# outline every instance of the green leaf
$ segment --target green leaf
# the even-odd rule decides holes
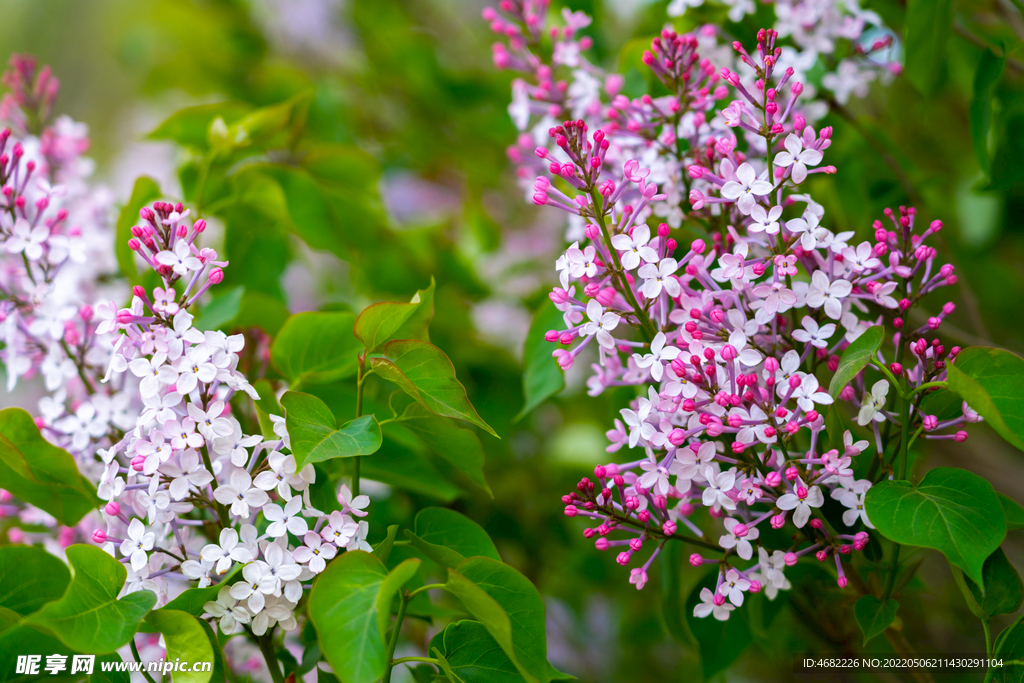
[[[24,410],[12,407],[0,411],[0,488],[7,490],[16,497],[49,513],[62,525],[73,526],[100,503],[93,487],[79,472],[74,458],[67,452],[49,443],[41,434],[32,417]]]
[[[701,602],[700,595],[702,588],[707,588],[713,592],[716,588],[717,571],[710,573],[694,587],[688,596],[684,610],[689,628],[700,648],[702,670],[704,680],[708,681],[734,663],[752,642],[752,636],[749,626],[740,609],[734,610],[727,621],[718,621],[712,616],[700,618],[694,616],[694,607]]]
[[[438,659],[438,666],[445,675],[447,680],[450,683],[464,683],[464,681],[455,673],[446,659],[439,649],[435,648],[431,650],[431,652],[434,658]]]
[[[183,661],[195,663],[202,662],[211,663],[211,671],[174,671],[173,679],[175,683],[208,683],[212,676],[212,663],[214,659],[214,649],[208,636],[199,619],[192,615],[182,611],[161,609],[151,612],[145,620],[150,626],[163,635],[167,651],[165,660],[172,661],[179,658]]]
[[[466,559],[456,570],[449,568],[447,588],[460,599],[473,617],[480,621],[516,667],[525,680],[531,683],[549,683],[552,674],[546,657],[545,610],[543,601],[533,584],[513,568],[498,561],[483,556]]]
[[[840,362],[829,386],[829,393],[834,398],[865,368],[881,347],[884,339],[884,327],[879,325],[868,328],[847,347],[840,358]]]
[[[418,513],[414,521],[415,534],[425,542],[444,547],[465,557],[481,556],[501,561],[500,556],[490,537],[482,527],[467,517],[453,510],[437,507],[428,507]]]
[[[463,492],[433,467],[425,453],[420,453],[395,440],[385,432],[381,447],[372,458],[364,458],[361,464],[362,476],[448,503]]]
[[[485,455],[479,438],[473,431],[457,427],[444,418],[436,416],[418,403],[411,402],[399,417],[398,425],[409,430],[422,441],[436,454],[467,475],[469,479],[493,496],[486,480],[483,470]]]
[[[281,329],[271,348],[271,359],[273,364],[289,381],[292,388],[297,389],[300,384],[324,384],[350,376],[357,371],[358,355],[361,345],[351,332],[355,315],[347,312],[333,313],[304,312],[291,316]]]
[[[417,573],[422,561],[417,558],[409,558],[394,568],[381,583],[377,597],[376,610],[377,625],[380,636],[382,642],[387,642],[387,634],[389,630],[392,603],[403,586]]]
[[[182,109],[173,114],[147,136],[152,140],[169,140],[201,152],[208,148],[209,142],[208,136],[211,125],[215,119],[220,118],[227,124],[233,124],[252,109],[252,105],[243,102],[230,101],[226,102],[199,105]]]
[[[988,619],[997,615],[1014,613],[1024,601],[1024,585],[1020,575],[1010,562],[1000,547],[987,558],[983,566],[984,592],[973,581],[965,577],[967,584],[980,608]]]
[[[947,364],[948,381],[949,387],[963,398],[973,410],[983,417],[998,434],[1018,449],[1024,450],[1024,395],[1019,391],[1024,379],[1024,359],[1006,350],[982,347],[972,347],[962,351],[953,362]]]
[[[318,397],[290,390],[283,395],[281,402],[286,414],[286,421],[292,452],[295,457],[297,467],[301,468],[307,464],[337,458],[359,456],[372,454],[381,447],[382,437],[379,425],[373,415],[365,415],[345,423],[341,428],[336,428],[334,414]]]
[[[345,553],[330,563],[325,571],[318,576],[310,593],[308,604],[309,616],[316,629],[321,649],[328,662],[342,683],[374,683],[384,676],[386,665],[385,646],[377,627],[377,599],[381,585],[388,573],[383,563],[371,554],[357,550]]]
[[[895,619],[898,608],[898,602],[891,598],[883,603],[873,595],[864,595],[856,601],[854,608],[854,616],[864,636],[864,643],[865,647],[870,640],[884,632]]]
[[[904,22],[905,58],[904,75],[921,94],[928,96],[935,92],[942,79],[946,62],[946,47],[953,20],[952,0],[908,0]]]
[[[127,644],[138,629],[140,623],[156,602],[156,595],[148,590],[129,594],[118,601],[117,597],[124,586],[127,573],[125,566],[97,547],[82,545],[72,545],[65,550],[74,576],[61,599],[46,604],[38,611],[27,618],[26,623],[41,626],[51,631],[67,646],[79,652],[101,654],[112,652]]]
[[[384,358],[372,358],[371,362],[373,371],[385,379],[396,383],[408,394],[426,408],[436,414],[465,420],[481,428],[497,438],[495,431],[482,420],[468,399],[464,386],[456,379],[453,365],[443,351],[428,342],[416,340],[394,340],[384,345]]]
[[[515,419],[520,420],[547,399],[561,391],[565,386],[564,373],[551,355],[552,344],[544,339],[547,331],[560,328],[563,324],[562,314],[550,300],[546,299],[535,313],[525,343],[523,354],[523,392],[525,403]]]
[[[378,351],[386,342],[396,339],[413,339],[429,341],[428,327],[433,317],[435,283],[433,277],[428,288],[417,292],[409,303],[383,302],[372,304],[361,312],[354,322],[354,334],[363,344],[368,352]]]
[[[1009,497],[1001,493],[997,493],[999,500],[1004,512],[1008,531],[1015,530],[1024,529],[1024,507]]]
[[[119,214],[115,229],[115,253],[119,269],[122,275],[128,278],[132,285],[139,284],[139,276],[135,261],[134,253],[128,245],[128,241],[132,238],[131,229],[139,220],[139,212],[148,203],[159,198],[161,193],[158,183],[148,176],[140,176],[135,182],[132,193],[128,201],[122,208]]]
[[[930,470],[916,487],[907,481],[882,481],[870,488],[865,499],[866,510],[872,523],[884,537],[901,544],[931,548],[942,552],[951,563],[961,569],[976,583],[983,585],[982,570],[986,558],[1000,546],[1006,533],[1006,523],[999,500],[989,482],[977,475],[962,469],[944,467]]]
[[[462,620],[449,625],[431,641],[430,649],[437,647],[442,653],[453,673],[459,677],[466,683],[523,683],[524,679],[512,661],[504,652],[482,623],[470,620]]]
[[[387,534],[385,539],[383,540],[373,549],[372,554],[378,558],[382,562],[386,564],[388,562],[399,527],[398,525],[390,525],[387,529]]]
[[[992,99],[995,88],[1001,77],[1006,61],[1005,47],[999,57],[991,50],[984,50],[975,75],[972,98],[969,107],[969,125],[972,144],[981,169],[987,177],[991,171],[991,156],[989,148],[989,135],[991,126],[992,106]]]
[[[63,562],[40,547],[17,545],[0,545],[0,607],[10,610],[22,616],[27,616],[38,610],[46,603],[61,597],[71,579],[70,572]],[[5,629],[0,625],[0,631]]]

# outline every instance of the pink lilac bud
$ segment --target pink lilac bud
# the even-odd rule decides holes
[[[896,362],[890,363],[890,369],[894,375],[900,376],[903,372],[903,368],[901,364]]]
[[[852,385],[848,385],[844,387],[839,396],[841,400],[850,401],[854,399],[855,395],[855,391]]]
[[[744,524],[737,524],[733,529],[732,533],[738,538],[742,538],[748,535],[750,529]]]
[[[816,552],[815,556],[817,560],[822,562],[826,560],[828,556],[828,551],[823,549]]]
[[[96,529],[92,535],[92,539],[95,543],[100,544],[105,543],[107,539],[107,535],[105,531],[100,529]]]
[[[798,557],[795,553],[791,552],[787,552],[784,557],[784,561],[787,566],[791,567],[795,565],[798,561]]]
[[[713,598],[713,601],[716,606],[721,606],[725,603],[726,597],[720,593],[716,593]]]
[[[689,560],[690,564],[694,567],[700,567],[703,563],[703,558],[699,554],[695,553],[690,556]]]
[[[675,534],[677,530],[677,526],[675,522],[671,520],[667,520],[662,526],[662,532],[667,536],[671,536]]]
[[[965,431],[961,430],[954,435],[954,442],[961,443],[967,440],[969,434]]]
[[[600,551],[604,551],[611,547],[610,541],[604,537],[599,537],[595,542],[596,549]]]
[[[760,582],[756,580],[750,581],[749,593],[760,593],[762,586]]]
[[[795,481],[799,476],[799,471],[796,467],[788,467],[785,474],[788,481]]]
[[[706,245],[704,241],[700,239],[696,239],[691,245],[691,251],[696,254],[701,254],[706,250]]]
[[[616,558],[617,563],[624,566],[628,564],[631,558],[631,554],[628,552],[621,552]]]
[[[776,487],[780,485],[782,481],[782,475],[777,471],[772,471],[765,477],[766,484],[771,487]]]
[[[564,511],[565,515],[569,517],[575,517],[578,512],[578,508],[574,505],[567,505]]]
[[[646,510],[642,510],[637,514],[637,518],[639,522],[646,524],[650,519],[651,515],[650,511]]]
[[[121,509],[119,503],[115,501],[111,501],[104,507],[104,511],[111,516],[116,516],[120,513]]]
[[[819,519],[816,518],[809,521],[810,526],[815,529],[819,529],[819,530],[823,528],[823,522]]]

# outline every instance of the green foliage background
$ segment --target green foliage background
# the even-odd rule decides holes
[[[481,435],[492,496],[465,477],[447,481],[451,467],[429,455],[402,471],[407,489],[373,505],[372,543],[381,540],[389,523],[410,529],[417,509],[447,503],[485,526],[503,558],[531,578],[547,601],[550,656],[555,665],[588,681],[694,681],[701,671],[697,652],[725,657],[719,641],[689,632],[686,597],[703,576],[669,551],[645,591],[637,593],[610,553],[598,553],[561,512],[560,496],[605,457],[603,432],[627,396],[614,392],[592,400],[573,388],[516,422],[523,404],[521,358],[474,331],[470,307],[501,291],[480,267],[541,219],[517,187],[503,152],[516,134],[505,110],[511,76],[493,70],[479,3],[462,0],[362,0],[336,4],[334,33],[315,50],[275,39],[267,3],[232,0],[0,0],[0,54],[31,51],[63,81],[59,109],[90,125],[98,178],[110,180],[125,204],[132,188],[123,178],[177,168],[185,199],[195,201],[209,124],[219,115],[229,128],[253,109],[289,102],[289,123],[273,134],[302,138],[267,141],[269,147],[302,152],[228,174],[245,152],[226,152],[199,200],[223,221],[230,268],[221,290],[242,297],[206,323],[262,326],[275,334],[290,306],[280,283],[290,258],[307,258],[307,247],[330,255],[319,288],[325,311],[357,311],[376,300],[405,300],[437,279],[431,341],[448,353],[479,414],[502,438]],[[1024,352],[1024,151],[1024,22],[998,0],[954,0],[950,36],[923,74],[915,70],[828,114],[835,131],[829,157],[839,174],[811,177],[809,190],[825,207],[830,228],[866,238],[885,207],[914,203],[923,219],[946,224],[937,242],[959,276],[958,308],[941,329],[947,344],[998,346]],[[795,589],[784,602],[752,601],[750,630],[755,644],[736,666],[753,680],[786,680],[792,676],[792,654],[860,651],[861,635],[853,616],[853,598],[812,565],[792,570]],[[939,556],[920,554],[925,564],[899,600],[903,631],[919,652],[983,652],[982,635]],[[934,442],[916,455],[916,475],[939,464],[977,471],[1014,499],[1024,501],[1024,455],[981,425],[966,443]],[[595,15],[595,54],[610,67],[618,64],[621,45],[653,35],[663,25],[666,2],[641,3],[633,19],[622,20],[600,2],[566,2]],[[406,175],[431,180],[454,198],[443,211],[411,212],[412,219],[390,215],[378,192],[380,178]],[[311,388],[343,422],[351,415],[354,384],[349,377]],[[919,0],[863,0],[899,33]],[[145,134],[178,108],[211,105],[156,135],[180,144],[145,142]],[[388,392],[381,382],[371,379],[366,400],[378,414],[386,411]],[[1012,564],[1024,567],[1024,539],[1012,531],[1003,547]],[[1011,62],[993,78],[992,53],[978,43],[1005,47]],[[382,453],[400,463],[403,435],[385,433]],[[530,310],[547,300],[540,287],[515,296]],[[972,111],[989,112],[990,130],[979,129]],[[386,478],[368,457],[363,476]],[[887,640],[875,638],[868,651],[890,652]],[[683,585],[661,584],[671,570],[683,576]],[[548,279],[553,257],[533,266]],[[757,23],[729,27],[752,37]],[[945,301],[936,299],[923,308],[936,313]],[[801,587],[821,585],[814,600]],[[412,632],[426,645],[429,634]]]

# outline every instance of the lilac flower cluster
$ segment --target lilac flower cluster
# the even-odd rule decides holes
[[[58,85],[46,69],[36,73],[33,61],[17,56],[3,82],[14,90],[0,107],[13,126],[0,133],[0,231],[6,256],[0,269],[0,312],[9,389],[40,372],[47,394],[40,402],[36,424],[47,439],[70,452],[104,504],[102,512],[87,515],[77,527],[60,529],[57,537],[9,528],[10,541],[43,541],[55,553],[73,542],[91,540],[125,563],[129,573],[123,593],[151,590],[161,605],[188,588],[211,586],[240,570],[241,579],[225,585],[204,609],[226,634],[248,627],[258,637],[277,624],[287,631],[297,627],[294,611],[310,581],[342,550],[368,549],[367,495],[354,496],[344,484],[337,493],[340,509],[326,513],[311,505],[309,487],[316,482],[313,465],[297,468],[283,416],[272,415],[274,438],[246,434],[232,412],[232,399],[239,394],[260,398],[238,366],[247,338],[194,327],[196,305],[210,288],[220,283],[228,263],[200,241],[207,221],[193,220],[184,205],[158,201],[143,209],[127,245],[161,280],[151,291],[137,285],[130,291],[117,279],[108,201],[84,181],[90,167],[80,155],[89,147],[84,129],[64,118],[46,126]],[[2,491],[3,515],[18,515],[22,524],[56,528],[56,519]],[[42,125],[40,136],[29,134],[30,125]]]
[[[560,281],[549,296],[563,314],[564,328],[546,333],[559,366],[568,371],[585,351],[597,356],[587,385],[591,396],[617,386],[638,387],[637,396],[608,433],[610,451],[640,451],[626,462],[601,465],[564,498],[565,514],[592,522],[583,534],[600,550],[616,550],[619,565],[633,565],[629,581],[643,589],[652,563],[667,541],[687,542],[717,556],[691,555],[692,565],[718,564],[717,590],[704,589],[694,615],[725,620],[747,593],[763,590],[769,598],[790,587],[784,571],[806,554],[834,562],[840,587],[847,586],[843,557],[866,546],[872,526],[864,510],[864,493],[892,468],[884,447],[891,422],[926,438],[966,439],[963,425],[980,418],[964,404],[960,417],[941,422],[909,401],[896,411],[887,398],[892,383],[920,396],[945,376],[945,364],[957,354],[934,336],[953,303],[915,330],[908,315],[922,297],[957,282],[952,265],[941,265],[927,239],[943,228],[938,220],[922,228],[914,209],[901,207],[873,225],[874,241],[854,242],[854,232],[834,233],[824,226],[824,209],[806,191],[805,181],[812,174],[837,172],[824,163],[833,130],[808,125],[806,90],[793,67],[783,67],[778,31],[761,29],[754,52],[733,44],[743,75],[702,56],[702,46],[716,31],[681,34],[665,29],[643,59],[670,94],[632,99],[615,93],[622,77],[604,77],[611,106],[578,96],[555,75],[577,51],[565,46],[588,21],[567,12],[565,28],[550,29],[556,59],[546,66],[530,50],[541,38],[542,3],[504,3],[484,16],[509,37],[510,49],[495,47],[496,63],[530,73],[538,84],[514,83],[514,100],[528,96],[530,114],[574,113],[574,119],[548,126],[548,140],[525,153],[526,139],[510,151],[522,177],[532,174],[531,201],[569,214],[573,242],[555,264]],[[834,397],[822,386],[839,367],[839,354],[872,326],[894,327],[892,363],[879,350],[870,369],[882,376],[868,391],[864,371]],[[842,447],[828,448],[824,415],[836,398],[853,406],[859,425],[873,431],[874,445],[845,431]],[[671,234],[684,220],[713,236],[681,249]],[[847,508],[841,529],[831,527],[821,511],[827,495]],[[768,547],[761,529],[796,529],[786,547]],[[703,508],[722,525],[701,529],[694,520]],[[852,460],[873,446],[870,456],[856,478]],[[654,235],[646,223],[664,216]]]

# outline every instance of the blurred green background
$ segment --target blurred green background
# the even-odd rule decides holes
[[[125,203],[137,175],[153,176],[169,197],[194,198],[198,148],[146,135],[182,106],[229,102],[216,111],[266,106],[310,93],[302,146],[352,151],[351,173],[322,215],[304,215],[301,200],[283,215],[267,208],[280,199],[254,185],[245,213],[222,215],[224,250],[233,262],[226,285],[241,285],[292,311],[361,307],[377,299],[404,299],[436,277],[438,302],[432,340],[450,355],[478,410],[503,439],[484,438],[493,500],[478,488],[450,485],[428,465],[404,473],[414,491],[377,497],[373,539],[391,522],[409,526],[416,509],[441,500],[485,525],[505,559],[533,579],[547,600],[551,662],[585,681],[663,681],[699,678],[693,645],[671,637],[663,622],[659,566],[643,593],[628,585],[628,573],[582,538],[581,524],[564,518],[559,497],[607,457],[603,433],[629,396],[612,392],[595,399],[584,396],[581,373],[560,396],[519,421],[522,345],[533,310],[545,300],[564,229],[559,220],[525,202],[503,151],[516,134],[506,112],[511,76],[490,66],[490,35],[473,0],[0,0],[0,53],[30,52],[52,67],[63,84],[57,109],[90,126],[97,178]],[[956,23],[936,92],[924,97],[905,79],[874,86],[868,97],[833,109],[825,122],[835,128],[828,160],[839,174],[811,177],[810,192],[825,208],[828,227],[868,237],[883,208],[914,203],[923,219],[945,222],[937,245],[958,270],[957,310],[941,328],[947,345],[991,345],[1024,352],[1024,80],[1021,14],[1005,0],[956,0]],[[792,677],[791,653],[845,652],[859,647],[860,634],[850,615],[851,596],[827,587],[813,603],[800,586],[820,579],[812,570],[804,571],[774,624],[760,633],[730,679],[786,680]],[[919,652],[983,652],[982,636],[938,556],[923,555],[923,571],[900,600],[905,635]],[[1022,456],[982,425],[964,445],[938,441],[917,456],[917,469],[951,464],[977,471],[1014,499],[1024,500]],[[594,15],[595,57],[613,69],[627,40],[651,38],[665,22],[665,1],[564,2]],[[989,175],[980,167],[967,130],[975,76],[983,53],[977,42],[1005,46],[1011,58],[995,90]],[[900,35],[905,8],[899,0],[863,0]],[[1024,540],[1014,531],[1004,547],[1017,568],[1024,566]],[[346,386],[325,390],[334,406],[349,405]],[[753,18],[729,30],[752,37],[757,25]],[[383,386],[371,385],[369,401],[386,402]],[[921,321],[946,301],[927,301]],[[687,570],[684,591],[702,575]],[[870,646],[884,653],[884,638]]]

